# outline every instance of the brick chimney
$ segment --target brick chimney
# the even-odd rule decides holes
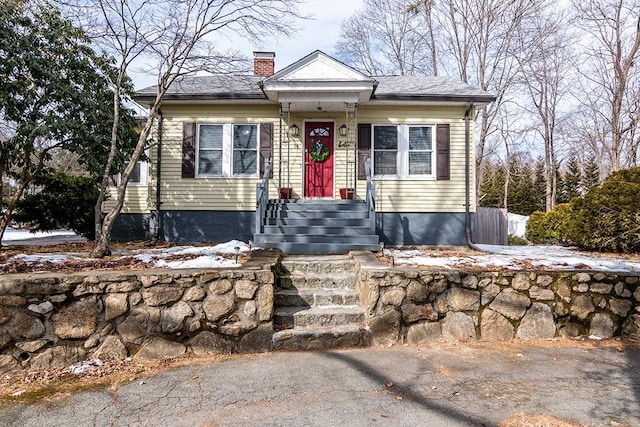
[[[275,53],[273,52],[254,51],[254,75],[257,76],[268,77],[274,74],[275,62]]]

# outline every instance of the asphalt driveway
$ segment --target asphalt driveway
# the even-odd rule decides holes
[[[0,426],[159,426],[369,426],[373,425],[426,426],[494,426],[519,414],[532,415],[539,414],[589,426],[640,426],[640,349],[633,344],[593,345],[565,341],[560,343],[454,344],[290,353],[283,352],[233,357],[227,361],[172,370],[110,390],[102,389],[79,393],[60,399],[35,404],[0,407]]]

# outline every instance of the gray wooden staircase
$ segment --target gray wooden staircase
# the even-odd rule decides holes
[[[379,236],[371,233],[371,222],[370,213],[365,202],[354,200],[269,200],[260,226],[261,232],[254,234],[254,241],[257,246],[265,248],[277,248],[288,254],[343,254],[355,249],[379,250]]]
[[[274,295],[274,327],[276,331],[273,336],[273,350],[312,350],[345,347],[367,346],[371,344],[371,332],[367,325],[366,311],[360,306],[359,296],[355,288],[354,261],[347,256],[287,256],[281,261],[276,283],[276,289]]]

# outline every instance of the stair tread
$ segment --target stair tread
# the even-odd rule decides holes
[[[275,332],[273,333],[274,340],[278,337],[286,336],[288,334],[309,334],[332,333],[341,333],[353,331],[366,332],[370,331],[370,327],[360,323],[353,323],[334,326],[300,326]]]
[[[284,307],[279,307],[273,311],[275,315],[290,315],[299,313],[306,314],[315,314],[338,313],[362,313],[366,311],[362,307],[355,305],[323,305],[325,306],[308,307],[304,306]]]
[[[361,347],[366,347],[372,345],[372,333],[370,329],[362,324],[348,324],[336,326],[308,326],[285,329],[274,333],[272,337],[273,350],[288,350],[292,351],[301,350],[320,350],[336,348]]]
[[[322,288],[304,287],[294,289],[286,288],[276,288],[273,294],[290,295],[297,295],[302,293],[325,294],[353,295],[358,293],[355,289],[329,288]]]

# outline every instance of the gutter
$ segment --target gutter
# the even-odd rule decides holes
[[[465,237],[467,246],[474,250],[482,252],[482,250],[475,245],[472,240],[471,229],[470,198],[470,155],[471,151],[470,142],[471,141],[470,134],[470,114],[474,107],[473,102],[469,102],[467,109],[466,109],[464,118],[465,120]]]
[[[159,108],[158,111],[158,132],[157,151],[156,174],[156,203],[154,227],[152,238],[150,244],[152,245],[156,245],[159,239],[160,225],[161,187],[161,162],[162,140],[163,114]]]

